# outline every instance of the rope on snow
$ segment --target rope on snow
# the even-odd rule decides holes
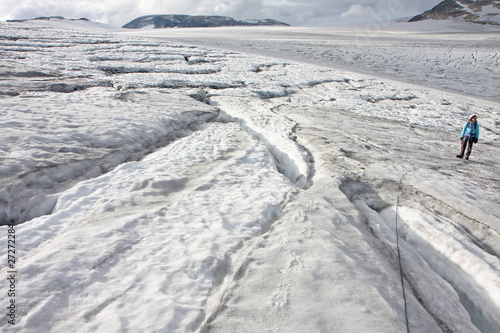
[[[400,274],[402,289],[404,304],[405,318],[407,330],[407,333],[410,333],[409,323],[408,316],[408,311],[406,294],[404,282],[404,275],[401,258],[399,243],[398,220],[398,213],[400,200],[400,196],[402,185],[403,180],[405,176],[412,172],[416,171],[419,168],[412,168],[403,174],[398,181],[397,201],[396,206],[395,233],[396,231],[396,244]],[[449,167],[442,166],[444,167],[432,167],[427,169],[434,170],[445,169]],[[453,169],[459,165],[463,163],[462,161],[448,168]]]

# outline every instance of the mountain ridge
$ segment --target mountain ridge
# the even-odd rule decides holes
[[[199,15],[195,16],[189,15],[182,15],[169,14],[165,15],[148,15],[139,17],[124,25],[123,28],[134,29],[140,29],[148,26],[152,26],[156,29],[161,28],[190,27],[209,27],[232,26],[243,26],[276,25],[289,26],[289,24],[271,19],[264,19],[258,20],[254,19],[244,20],[240,20],[225,16],[209,15]]]
[[[431,9],[413,17],[407,22],[414,22],[431,19],[438,20],[443,20],[457,18],[461,18],[469,22],[481,24],[500,25],[500,1],[496,0],[479,0],[475,1],[467,0],[444,0]]]
[[[84,17],[77,19],[69,19],[62,16],[40,16],[42,17],[38,17],[31,19],[17,19],[7,20],[7,22],[20,22],[39,21],[46,21],[57,20],[64,21],[62,20],[74,21],[79,21],[88,22],[92,21]]]

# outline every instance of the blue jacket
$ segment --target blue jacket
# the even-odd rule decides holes
[[[473,123],[469,121],[464,125],[461,136],[462,137],[466,136],[479,138],[479,126],[477,122],[477,121]]]

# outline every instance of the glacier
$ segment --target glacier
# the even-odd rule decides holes
[[[10,275],[17,275],[16,292],[1,302],[5,309],[15,299],[15,326],[6,315],[0,322],[1,331],[44,332],[111,332],[134,331],[161,332],[402,332],[500,332],[500,242],[499,115],[498,86],[500,42],[497,30],[467,25],[446,27],[440,32],[430,32],[427,27],[406,31],[397,25],[382,31],[361,32],[356,28],[232,28],[125,31],[59,22],[1,22],[0,130],[0,242],[6,247],[15,229],[15,264],[0,266],[1,288],[7,293]],[[482,134],[468,161],[457,159],[461,127],[473,113],[477,115]]]

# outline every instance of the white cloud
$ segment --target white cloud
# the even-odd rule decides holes
[[[355,3],[345,0],[185,0],[181,1],[175,0],[24,0],[20,1],[0,0],[0,20],[16,19],[58,15],[70,18],[86,17],[99,22],[120,26],[139,16],[153,14],[221,15],[244,19],[249,18],[271,18],[284,21],[293,25],[331,25],[339,23],[348,23],[374,21],[415,15],[433,7],[440,0],[426,0],[417,2],[410,0],[360,0]]]
[[[400,18],[405,16],[407,5],[403,1],[397,0],[393,0],[382,3],[369,3],[364,5],[360,4],[354,4],[350,6],[348,10],[342,13],[341,17],[346,20],[353,22],[384,22]]]
[[[342,13],[341,16],[342,17],[348,17],[355,16],[364,15],[368,14],[367,8],[362,5],[358,4],[355,4],[351,6],[348,11]]]

